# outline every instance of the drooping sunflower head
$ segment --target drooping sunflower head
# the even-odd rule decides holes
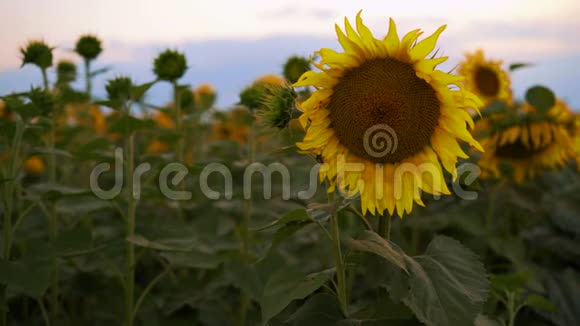
[[[479,107],[482,103],[474,94],[465,90],[462,84],[463,78],[435,69],[448,57],[426,57],[434,50],[438,38],[446,26],[440,27],[433,35],[417,41],[422,32],[418,29],[410,32],[400,39],[392,18],[387,36],[378,40],[363,23],[359,12],[356,18],[356,31],[346,18],[345,33],[336,25],[338,39],[344,51],[340,52],[325,48],[315,53],[321,60],[312,64],[322,72],[307,71],[301,77],[294,87],[313,86],[318,90],[299,106],[303,112],[299,120],[306,130],[304,140],[296,145],[303,151],[316,155],[325,163],[320,173],[321,180],[328,179],[331,185],[330,192],[336,186],[348,195],[361,194],[362,213],[382,214],[386,210],[392,215],[396,209],[399,216],[412,212],[414,202],[423,205],[420,195],[420,190],[433,194],[450,194],[444,180],[442,167],[455,176],[458,158],[468,158],[458,143],[462,140],[481,150],[479,143],[473,139],[467,128],[474,124],[466,109]]]
[[[214,105],[216,98],[216,92],[212,85],[206,83],[200,85],[195,89],[194,94],[194,98],[196,107],[203,111],[210,109]]]
[[[495,61],[485,58],[482,50],[477,50],[474,54],[467,53],[464,61],[460,63],[458,70],[461,76],[465,76],[465,85],[466,89],[478,95],[486,104],[496,100],[499,100],[511,103],[512,99],[511,82],[508,74],[501,66],[503,61]]]
[[[482,139],[481,143],[485,150],[478,163],[482,170],[482,177],[492,177],[496,178],[504,176],[512,178],[516,183],[521,183],[538,175],[545,170],[555,170],[565,165],[573,156],[575,152],[573,135],[571,131],[572,125],[571,115],[564,102],[557,100],[553,106],[544,113],[525,102],[518,110],[517,119],[513,119],[514,115],[503,117],[497,116],[489,122],[490,130],[489,135]]]

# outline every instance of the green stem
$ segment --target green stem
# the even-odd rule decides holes
[[[8,181],[4,183],[3,200],[4,204],[3,217],[3,254],[2,256],[5,261],[9,261],[11,257],[11,253],[13,234],[12,218],[13,212],[14,191],[17,177],[17,160],[20,156],[20,149],[22,142],[22,138],[24,131],[23,121],[18,118],[16,122],[16,127],[15,136],[13,140],[8,164],[7,175]],[[6,288],[3,284],[0,288],[0,325],[4,326],[7,325],[7,313],[8,308],[6,298]]]
[[[51,129],[48,136],[48,146],[51,152],[48,157],[48,163],[49,183],[53,185],[56,184],[56,162],[55,147],[56,122],[56,112],[51,112]],[[59,277],[59,264],[58,259],[55,259],[53,263],[53,269],[51,274],[50,309],[51,309],[50,314],[52,322],[54,323],[58,315]],[[55,203],[51,203],[49,210],[49,239],[52,244],[55,242],[58,234],[58,220]],[[41,69],[42,73],[45,91],[50,93],[50,88],[46,69]]]
[[[380,215],[379,217],[379,221],[378,234],[382,237],[387,240],[390,240],[391,222],[391,216],[387,215]]]
[[[175,126],[178,137],[176,143],[176,149],[177,159],[179,163],[184,163],[184,142],[183,127],[181,113],[181,109],[180,90],[177,81],[173,81],[174,95],[174,104]]]
[[[334,206],[334,194],[329,192],[329,204],[333,206],[330,217],[331,231],[333,239],[333,246],[335,259],[338,287],[336,292],[338,293],[338,299],[342,310],[345,315],[348,315],[348,300],[346,282],[346,276],[345,265],[343,259],[341,248],[340,231],[336,209]]]
[[[180,90],[177,81],[173,81],[174,99],[174,109],[175,127],[177,138],[175,146],[176,156],[178,163],[183,164],[185,163],[184,154],[184,142],[185,136],[183,132],[183,126],[181,114],[181,103]],[[178,204],[177,209],[178,216],[180,220],[184,220],[184,216],[183,211],[180,204],[179,206]],[[185,191],[185,180],[181,182],[180,189]]]
[[[134,172],[134,134],[132,133],[129,137],[125,152],[127,159],[126,165],[127,169],[127,180],[129,191],[128,203],[127,224],[126,234],[127,238],[134,236],[135,230],[135,215],[136,205],[134,195],[134,182],[133,178]],[[135,264],[135,249],[132,242],[127,241],[127,245],[126,249],[127,253],[125,283],[125,310],[126,315],[125,326],[133,326],[134,320],[134,298]]]
[[[513,293],[509,293],[508,296],[508,321],[508,326],[514,326],[516,314],[515,307],[514,308],[515,302],[514,294]]]
[[[92,85],[92,79],[90,73],[90,60],[85,59],[84,64],[85,62],[85,80],[86,82],[85,91],[90,100],[91,97]]]
[[[249,258],[250,244],[251,240],[250,225],[253,208],[252,197],[245,199],[244,208],[244,215],[243,222],[241,226],[242,249],[242,257],[247,260]],[[240,303],[239,316],[239,325],[244,326],[246,321],[247,310],[250,302],[249,295],[243,291]],[[248,163],[250,164],[254,161],[255,153],[255,146],[253,145],[255,141],[254,134],[254,123],[252,122],[249,127],[248,134]]]

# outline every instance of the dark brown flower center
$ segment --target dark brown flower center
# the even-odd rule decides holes
[[[481,66],[475,69],[475,83],[478,90],[481,95],[488,97],[493,97],[498,95],[500,90],[500,81],[499,77],[496,72],[492,69],[484,66]]]
[[[508,159],[528,159],[536,154],[543,152],[548,146],[542,146],[535,148],[529,147],[524,144],[521,139],[517,139],[515,142],[511,143],[505,144],[496,148],[496,152],[495,153],[497,157]]]
[[[329,106],[331,122],[338,138],[342,144],[359,157],[378,163],[397,163],[418,153],[428,144],[438,122],[440,114],[440,103],[435,90],[424,80],[416,76],[415,71],[411,65],[391,58],[373,59],[345,73],[333,90]]]

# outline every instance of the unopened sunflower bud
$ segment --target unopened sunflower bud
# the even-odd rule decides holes
[[[102,51],[102,45],[101,40],[97,37],[93,35],[82,35],[76,43],[75,48],[75,52],[84,58],[85,60],[90,61],[95,59],[99,56]]]
[[[185,56],[177,51],[167,50],[158,55],[158,56],[154,61],[154,66],[153,71],[161,81],[162,80],[173,82],[177,80],[183,76],[188,68]]]
[[[72,82],[76,80],[77,74],[77,69],[75,64],[71,62],[66,60],[61,60],[57,65],[57,83],[60,84],[67,84]]]
[[[292,119],[295,112],[295,102],[298,96],[294,89],[289,85],[282,86],[270,87],[270,94],[265,97],[264,105],[258,114],[264,124],[270,127],[275,128],[282,129],[286,128]]]
[[[283,69],[283,73],[286,79],[292,84],[298,81],[302,74],[310,70],[311,70],[310,61],[306,58],[298,56],[291,56],[285,64]]]
[[[214,105],[216,97],[216,93],[213,87],[209,84],[202,84],[196,88],[194,94],[196,107],[202,111],[208,110]]]
[[[106,86],[106,90],[108,95],[109,100],[115,103],[115,105],[124,105],[131,97],[132,82],[130,78],[126,77],[118,77],[111,80],[109,80]]]
[[[31,41],[25,47],[20,49],[21,54],[23,55],[22,62],[22,66],[28,64],[32,64],[42,69],[45,69],[53,65],[53,56],[52,52],[53,48],[49,47],[45,42],[41,41]]]
[[[254,81],[252,85],[245,88],[240,94],[240,104],[245,106],[252,110],[259,108],[263,106],[266,98],[266,96],[270,95],[270,88],[285,85],[286,81],[281,77],[277,75],[273,74],[268,74],[260,77]]]

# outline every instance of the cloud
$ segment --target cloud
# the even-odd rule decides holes
[[[259,17],[271,20],[284,19],[301,18],[299,19],[310,18],[320,20],[326,20],[334,18],[338,14],[331,9],[327,8],[309,8],[296,5],[289,5],[287,6],[263,12],[259,16]]]

